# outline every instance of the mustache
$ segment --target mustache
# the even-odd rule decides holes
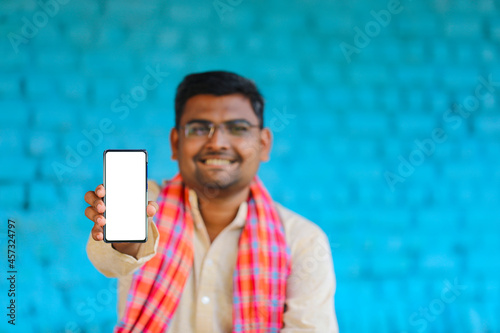
[[[211,157],[224,158],[231,160],[239,160],[241,159],[239,155],[235,153],[229,153],[221,151],[212,151],[208,152],[201,152],[195,155],[195,159],[200,160],[205,160],[211,158]]]

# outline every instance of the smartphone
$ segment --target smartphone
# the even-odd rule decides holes
[[[103,154],[103,182],[105,189],[104,203],[106,207],[104,214],[106,221],[104,228],[104,241],[109,243],[120,242],[146,242],[148,230],[147,206],[148,202],[147,189],[147,181],[148,155],[146,150],[105,150]]]

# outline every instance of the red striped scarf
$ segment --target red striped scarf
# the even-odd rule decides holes
[[[237,262],[233,277],[233,332],[260,333],[279,332],[283,325],[283,314],[286,294],[286,281],[290,271],[290,251],[286,243],[283,226],[269,194],[259,179],[255,177],[250,186],[246,223],[239,240]],[[155,217],[160,236],[157,254],[137,271],[134,275],[128,298],[124,316],[114,332],[165,332],[169,326],[182,294],[183,289],[192,268],[194,255],[193,238],[194,229],[189,200],[188,188],[184,185],[181,176],[177,174],[164,188],[158,200],[159,209]]]

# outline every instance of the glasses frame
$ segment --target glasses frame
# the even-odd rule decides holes
[[[240,138],[245,136],[232,135],[228,130],[227,125],[235,123],[242,122],[250,128],[261,128],[261,126],[259,125],[252,124],[248,121],[244,119],[237,119],[231,120],[216,124],[210,121],[195,119],[197,120],[192,120],[185,125],[179,127],[183,130],[185,137],[189,139],[194,138],[198,138],[211,139],[214,134],[216,129],[220,130],[221,126],[231,137],[236,137]],[[188,135],[189,125],[194,124],[203,124],[209,126],[209,131],[208,135],[200,136],[192,136]]]

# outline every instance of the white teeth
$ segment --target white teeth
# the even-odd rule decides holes
[[[205,162],[206,165],[229,165],[231,162],[229,160],[219,159],[207,159]]]

